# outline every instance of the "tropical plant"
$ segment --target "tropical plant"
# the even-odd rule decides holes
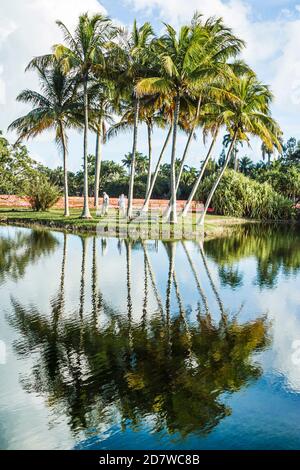
[[[66,129],[77,126],[76,115],[78,108],[78,104],[76,100],[76,83],[73,77],[69,77],[62,72],[61,64],[52,57],[47,65],[39,64],[39,61],[35,59],[29,63],[26,70],[34,70],[38,75],[40,86],[40,92],[33,91],[28,89],[21,92],[17,97],[17,101],[31,105],[33,108],[29,113],[17,119],[9,125],[9,130],[17,131],[19,142],[25,139],[33,138],[47,130],[54,130],[56,143],[62,149],[63,157],[64,179],[64,215],[69,217],[68,188],[67,139]]]
[[[249,157],[245,155],[245,156],[241,158],[239,162],[239,166],[240,172],[244,174],[246,176],[250,176],[251,172],[253,169],[254,165],[250,157]]]
[[[148,168],[148,164],[149,160],[147,156],[137,151],[136,152],[135,161],[136,159],[135,168],[135,172],[137,175],[146,173]],[[127,153],[122,160],[122,162],[123,166],[127,168],[129,172],[129,176],[131,174],[132,160],[132,153]]]
[[[84,205],[82,214],[82,218],[91,218],[88,199],[88,163],[87,159],[88,153],[89,108],[89,91],[88,89],[89,81],[96,76],[100,76],[105,75],[106,65],[105,48],[115,33],[115,29],[108,17],[98,14],[91,16],[86,13],[80,16],[73,35],[64,23],[56,21],[63,33],[66,45],[60,44],[54,46],[54,54],[61,62],[65,73],[72,73],[83,87],[83,91],[84,131],[83,157],[84,167]]]
[[[25,185],[34,177],[45,171],[45,168],[40,164],[31,158],[25,145],[20,144],[11,145],[7,139],[3,136],[0,130],[0,172],[1,176],[0,183],[0,194],[7,195],[13,195],[17,194],[19,195],[23,193]]]
[[[295,216],[295,209],[292,201],[278,193],[267,183],[260,183],[232,170],[227,170],[224,174],[222,179],[211,200],[215,214],[237,217],[243,217],[261,220],[292,220]],[[204,179],[197,195],[199,199],[206,199],[210,193],[216,179],[216,175],[211,175]]]
[[[24,193],[28,200],[33,210],[38,211],[46,211],[54,205],[58,200],[60,196],[59,190],[56,186],[52,184],[43,176],[40,176],[33,179],[27,184],[25,188]]]
[[[281,134],[281,130],[270,114],[269,106],[272,99],[272,94],[267,86],[259,82],[253,73],[248,73],[241,76],[232,77],[229,87],[229,91],[230,95],[217,105],[223,109],[221,116],[231,136],[231,141],[224,164],[216,179],[206,200],[204,210],[199,220],[200,225],[204,223],[204,219],[214,194],[225,172],[231,157],[236,141],[244,141],[249,142],[249,135],[258,137],[267,147],[271,149],[275,147],[280,148],[279,138]]]

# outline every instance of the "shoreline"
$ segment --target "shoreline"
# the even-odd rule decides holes
[[[228,236],[236,227],[251,224],[261,223],[260,221],[240,218],[208,215],[205,224],[204,229],[200,229],[193,223],[192,219],[181,221],[175,226],[166,223],[158,222],[152,223],[147,220],[146,222],[130,223],[121,221],[119,225],[114,225],[111,218],[97,218],[85,220],[79,218],[78,214],[73,214],[67,219],[63,219],[61,214],[57,212],[38,213],[15,209],[9,211],[0,209],[0,225],[15,226],[27,228],[40,228],[73,234],[94,235],[105,237],[148,239],[169,241],[174,240],[192,240],[220,238]]]

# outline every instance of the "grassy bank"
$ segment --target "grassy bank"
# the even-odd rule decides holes
[[[63,217],[63,211],[59,209],[52,209],[46,212],[35,212],[27,209],[13,208],[9,209],[5,208],[0,208],[0,223],[5,225],[34,226],[43,226],[58,230],[62,230],[75,233],[96,233],[108,236],[119,236],[123,237],[132,236],[158,239],[195,239],[199,234],[199,228],[195,214],[189,215],[184,219],[179,218],[176,227],[164,222],[160,214],[145,216],[142,218],[135,218],[129,225],[123,217],[118,218],[117,213],[114,209],[110,210],[108,215],[104,217],[97,217],[96,212],[92,210],[93,219],[80,219],[81,209],[71,209],[69,218]],[[249,220],[229,217],[208,215],[206,221],[203,235],[207,238],[211,238],[225,235],[230,232],[231,227],[249,222]]]

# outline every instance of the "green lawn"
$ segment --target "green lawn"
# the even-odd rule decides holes
[[[7,223],[12,224],[29,226],[33,225],[46,226],[52,228],[74,232],[89,232],[93,233],[98,232],[104,235],[119,235],[124,237],[139,233],[141,236],[166,239],[173,238],[188,238],[192,239],[196,237],[196,231],[199,235],[199,227],[196,222],[197,222],[196,214],[192,214],[183,219],[179,216],[177,225],[173,225],[163,222],[161,215],[159,213],[134,219],[131,223],[127,223],[126,218],[118,217],[118,213],[115,209],[111,209],[106,217],[97,217],[95,210],[91,210],[92,219],[80,219],[81,209],[70,209],[70,217],[64,218],[62,209],[52,209],[46,212],[36,212],[28,209],[12,208],[0,208],[0,222],[3,224]],[[206,221],[204,229],[206,236],[220,235],[231,226],[246,222],[245,220],[219,216],[208,215]]]

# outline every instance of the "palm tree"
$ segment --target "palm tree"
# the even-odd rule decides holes
[[[243,142],[238,142],[236,141],[232,151],[233,159],[233,163],[234,171],[238,171],[239,167],[239,158],[238,160],[239,144],[242,146],[243,146]],[[231,141],[232,137],[230,133],[228,133],[224,135],[223,140],[223,145],[224,149],[228,148],[231,143]]]
[[[17,97],[17,101],[32,105],[33,109],[27,114],[17,119],[9,125],[9,130],[17,131],[19,141],[25,138],[35,137],[47,130],[55,130],[56,142],[62,150],[63,157],[64,179],[64,215],[69,217],[68,186],[67,141],[66,128],[78,126],[76,116],[78,109],[78,104],[76,94],[76,81],[71,77],[64,74],[61,69],[61,64],[52,57],[52,64],[49,62],[48,66],[43,66],[34,60],[29,64],[26,70],[33,70],[37,72],[40,84],[40,92],[33,91],[28,89],[21,92]]]
[[[148,157],[137,151],[136,150],[135,161],[135,173],[138,174],[145,174],[148,168]],[[127,153],[122,160],[122,162],[123,166],[127,168],[130,176],[131,172],[132,164],[132,153]]]
[[[236,141],[243,141],[249,142],[250,135],[259,137],[269,149],[273,149],[274,145],[280,148],[279,138],[281,134],[281,130],[270,114],[269,106],[272,99],[272,94],[267,86],[259,82],[253,73],[233,78],[230,85],[230,92],[234,99],[227,98],[223,102],[218,104],[223,108],[223,120],[231,136],[231,142],[225,160],[224,164],[214,184],[206,201],[205,207],[199,221],[200,224],[204,224],[205,216],[214,194],[227,167],[231,157]]]
[[[206,101],[203,105],[199,117],[199,121],[202,126],[204,142],[206,141],[207,135],[211,134],[211,142],[206,156],[201,166],[201,169],[195,181],[194,185],[183,210],[182,217],[186,217],[189,211],[192,202],[203,178],[207,167],[212,157],[212,153],[215,146],[220,129],[224,124],[224,117],[223,108],[219,106],[218,102],[222,101],[226,98],[232,100],[238,99],[228,91],[228,86],[232,77],[232,73],[236,72],[238,74],[247,72],[249,74],[253,74],[253,71],[245,64],[239,61],[235,61],[232,63],[228,64],[228,69],[224,75],[219,77],[211,83],[206,89]]]
[[[146,195],[142,210],[142,212],[147,212],[148,210],[149,204],[157,178],[160,168],[162,160],[164,155],[171,136],[172,130],[172,125],[171,125],[168,130],[167,135],[162,148],[156,165],[155,170],[151,178],[150,179],[150,183],[149,188],[146,192]],[[148,185],[147,183],[147,187],[148,189]]]
[[[113,119],[112,114],[116,108],[113,105],[113,99],[114,89],[109,81],[97,80],[96,82],[89,91],[90,97],[90,127],[95,132],[96,136],[95,159],[95,174],[94,197],[94,206],[97,210],[99,207],[99,191],[102,156],[102,145],[106,140],[107,125],[113,123]]]
[[[188,213],[192,202],[199,187],[202,180],[209,161],[212,155],[212,154],[216,141],[219,130],[219,126],[217,126],[214,130],[212,134],[212,139],[205,159],[202,164],[201,169],[196,179],[191,192],[185,205],[182,213],[182,217],[185,217]]]
[[[105,47],[115,31],[109,18],[100,14],[90,16],[86,13],[80,16],[73,36],[65,24],[57,20],[57,24],[63,32],[64,38],[67,45],[59,44],[54,47],[54,54],[62,61],[65,72],[74,72],[80,81],[83,87],[84,109],[84,143],[83,147],[84,173],[84,205],[82,214],[82,218],[91,218],[88,201],[88,162],[87,158],[88,152],[89,109],[89,100],[88,85],[91,78],[96,74],[99,76],[104,73],[106,67],[105,54]]]
[[[251,159],[246,155],[240,159],[239,166],[241,173],[242,173],[246,176],[248,176],[254,166],[254,165]]]
[[[118,89],[121,96],[124,100],[130,103],[132,109],[133,123],[133,137],[131,157],[131,166],[129,186],[127,215],[129,219],[132,218],[133,206],[133,196],[135,172],[137,147],[138,128],[140,113],[140,99],[135,90],[136,85],[141,78],[145,77],[151,68],[149,44],[150,39],[153,33],[150,23],[146,23],[142,26],[139,29],[135,20],[132,31],[129,35],[127,31],[120,31],[119,38],[119,43],[112,48],[110,55],[110,60],[112,67],[115,71]]]
[[[155,42],[156,53],[161,63],[160,73],[156,76],[141,80],[137,87],[137,91],[139,95],[159,93],[173,97],[174,114],[173,121],[173,134],[171,160],[171,195],[169,219],[171,223],[176,223],[177,219],[176,206],[176,195],[181,174],[189,146],[197,123],[201,102],[201,87],[205,78],[215,77],[220,61],[223,65],[227,58],[239,52],[243,43],[233,36],[230,30],[226,30],[227,42],[226,47],[217,49],[215,44],[220,44],[220,32],[225,29],[221,20],[209,19],[203,27],[200,20],[200,16],[196,15],[191,25],[182,27],[177,35],[176,31],[170,25],[166,25],[167,32]],[[181,101],[186,96],[197,99],[197,105],[194,119],[187,144],[179,171],[179,177],[176,182],[175,162],[176,158],[176,144]],[[211,34],[214,29],[219,32],[215,34]]]
[[[262,143],[261,147],[262,157],[264,162],[267,156],[267,164],[270,165],[271,163],[271,158],[274,153],[274,149],[270,149],[263,143]]]
[[[188,90],[190,79],[190,74],[194,69],[193,65],[194,61],[193,56],[196,55],[196,44],[194,34],[188,26],[182,27],[178,36],[175,30],[170,25],[166,25],[167,31],[165,35],[158,39],[155,43],[157,54],[161,62],[161,69],[158,75],[153,77],[144,79],[140,81],[137,87],[137,93],[141,96],[148,94],[163,93],[164,95],[168,94],[173,97],[173,105],[174,109],[173,122],[173,130],[171,160],[171,184],[172,204],[170,214],[170,220],[173,224],[177,222],[176,202],[176,175],[175,170],[176,150],[176,146],[180,108],[180,101],[183,94]]]
[[[180,180],[188,153],[196,128],[199,123],[200,112],[202,107],[212,92],[216,93],[216,84],[217,80],[227,78],[231,71],[231,64],[227,64],[227,60],[236,56],[241,50],[245,43],[236,37],[229,28],[225,27],[221,18],[210,18],[202,25],[202,16],[196,13],[193,18],[191,25],[194,28],[198,28],[202,33],[200,38],[202,53],[198,58],[198,68],[205,69],[205,74],[198,80],[196,88],[196,99],[192,116],[189,125],[189,134],[182,158],[180,168],[177,177],[176,190],[178,191]]]

